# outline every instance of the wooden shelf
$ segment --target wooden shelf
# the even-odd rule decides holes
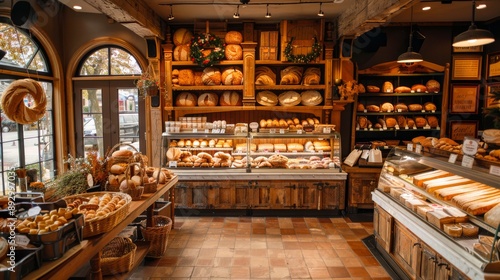
[[[258,85],[254,87],[257,91],[266,90],[316,90],[323,90],[327,87],[324,85],[270,85],[262,86]]]
[[[243,65],[243,60],[223,60],[213,66],[213,67],[224,66],[239,65]],[[174,66],[189,66],[200,67],[199,65],[191,61],[173,61],[172,64]]]
[[[173,92],[174,91],[211,91],[232,90],[243,90],[243,85],[222,85],[218,86],[176,86],[172,87]]]

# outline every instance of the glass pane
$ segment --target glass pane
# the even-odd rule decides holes
[[[82,92],[82,119],[83,129],[84,147],[85,151],[98,151],[100,156],[104,156],[103,129],[102,100],[102,89],[84,89]]]
[[[111,48],[111,75],[124,75],[141,74],[141,69],[136,59],[129,53],[121,49],[117,48]]]
[[[41,51],[38,51],[28,68],[32,70],[47,72],[48,72],[48,70],[46,66],[47,65],[40,52]]]
[[[118,90],[119,114],[120,138],[120,143],[128,143],[132,145],[139,150],[139,125],[138,102],[138,92],[136,88],[127,88]]]
[[[0,60],[0,64],[3,65],[21,68],[27,68],[31,60],[38,50],[38,48],[34,41],[25,33],[22,30],[14,28],[13,26],[5,23],[0,23],[0,49],[1,49],[7,52],[4,58]]]
[[[80,76],[91,75],[109,75],[108,65],[109,66],[108,48],[104,48],[96,51],[89,56],[85,61],[82,66],[80,70]]]

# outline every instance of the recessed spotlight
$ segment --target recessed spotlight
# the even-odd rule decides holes
[[[427,11],[431,9],[431,7],[430,6],[426,6],[422,8],[423,11]]]
[[[74,4],[73,9],[78,10],[82,10],[82,6],[76,5],[75,6]]]
[[[484,9],[488,6],[485,4],[480,4],[476,6],[476,9]]]

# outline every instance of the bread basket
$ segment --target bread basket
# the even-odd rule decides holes
[[[102,251],[100,262],[101,269],[102,275],[115,275],[127,272],[131,270],[134,264],[137,246],[132,242],[130,238],[120,237],[115,237],[106,245]]]

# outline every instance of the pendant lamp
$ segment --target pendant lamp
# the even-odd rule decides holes
[[[423,61],[422,55],[418,53],[413,51],[412,46],[413,28],[412,30],[413,14],[413,7],[411,7],[410,29],[409,41],[409,45],[407,51],[399,56],[397,60],[398,63],[412,63],[419,62]]]
[[[476,8],[475,4],[475,0],[472,0],[472,21],[467,31],[461,33],[455,37],[453,43],[453,47],[466,47],[479,46],[491,43],[495,41],[493,34],[489,31],[484,29],[478,29],[475,23],[475,12]]]

